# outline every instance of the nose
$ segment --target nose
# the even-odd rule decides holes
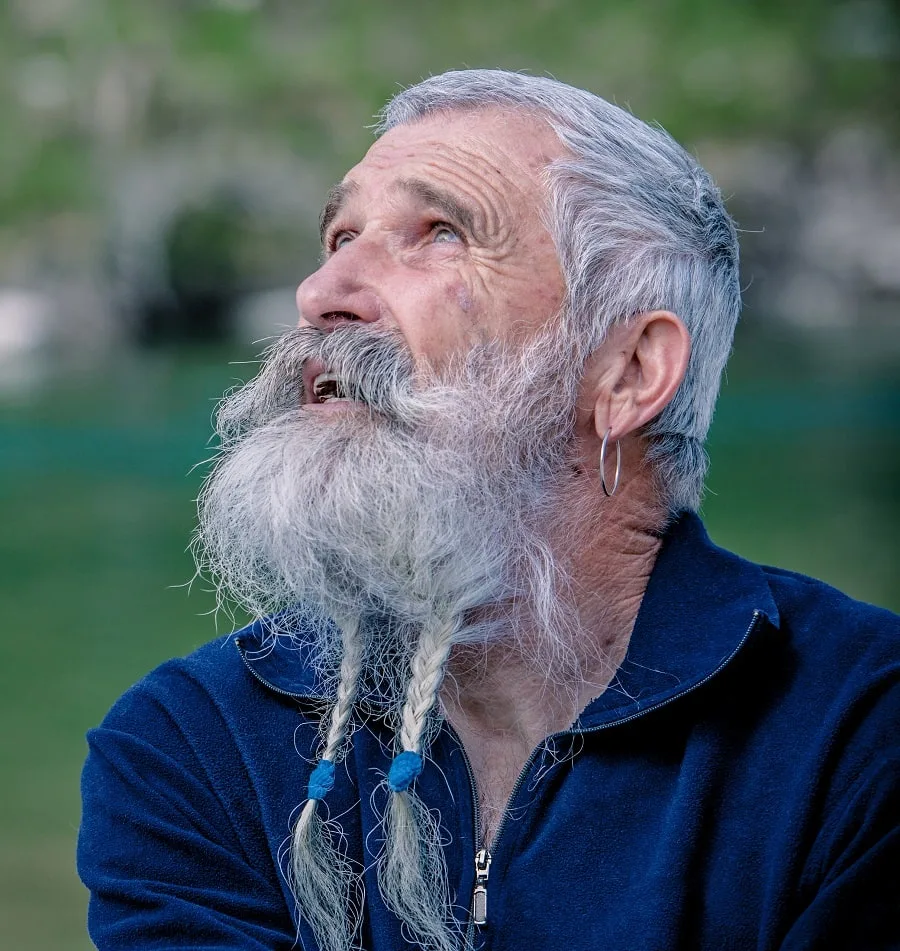
[[[306,278],[297,289],[296,300],[301,325],[308,324],[323,330],[329,330],[346,323],[355,321],[374,322],[382,318],[385,307],[374,285],[372,256],[363,246],[363,238],[357,238],[354,242],[332,255],[321,267]]]

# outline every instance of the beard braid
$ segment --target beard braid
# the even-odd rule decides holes
[[[274,639],[299,612],[317,617],[315,641],[304,645],[322,681],[332,685],[336,703],[325,723],[323,760],[333,764],[344,753],[352,703],[367,684],[395,700],[398,751],[422,756],[439,721],[433,715],[449,652],[455,644],[497,642],[516,644],[570,684],[578,622],[567,588],[567,577],[543,530],[555,514],[553,501],[567,477],[579,367],[554,327],[516,350],[496,343],[477,347],[442,373],[416,370],[398,332],[349,325],[324,334],[308,327],[287,333],[272,349],[258,378],[223,401],[216,418],[222,452],[199,500],[200,520],[193,547],[199,568],[214,578],[221,599],[230,598],[254,617],[281,616],[270,628]],[[459,944],[452,919],[438,821],[411,789],[391,790],[385,817],[385,842],[378,869],[382,895],[422,947],[447,951]],[[360,881],[351,882],[348,860],[328,844],[340,835],[313,816],[318,795],[311,792],[294,832],[291,879],[298,904],[326,951],[353,947]],[[309,359],[320,359],[355,403],[328,417],[302,406],[302,367]],[[332,893],[348,903],[344,924],[335,923]],[[372,635],[372,618],[390,620]]]

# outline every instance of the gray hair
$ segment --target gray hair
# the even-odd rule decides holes
[[[389,102],[380,116],[379,133],[445,111],[509,108],[531,112],[547,120],[570,154],[548,166],[550,226],[567,286],[564,326],[583,360],[602,343],[611,325],[643,312],[664,308],[680,316],[691,337],[691,353],[686,376],[671,402],[645,429],[662,496],[671,512],[699,508],[708,460],[703,447],[740,309],[737,231],[709,174],[661,128],[651,126],[597,96],[552,79],[499,70],[468,70],[443,73],[401,92]]]

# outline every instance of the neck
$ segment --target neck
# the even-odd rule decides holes
[[[648,501],[655,497],[650,475],[636,463],[634,480],[608,500],[594,484],[597,475],[581,469],[560,494],[556,518],[549,519],[547,537],[558,563],[566,568],[565,592],[577,622],[565,658],[553,669],[536,630],[517,630],[515,639],[479,645],[459,645],[452,652],[441,694],[443,710],[460,737],[475,775],[481,809],[480,842],[491,845],[516,781],[533,750],[551,734],[568,728],[587,704],[605,690],[625,656],[638,610],[661,544],[660,531],[666,518],[662,510]]]
[[[650,475],[638,468],[637,475],[610,500],[594,489],[592,473],[579,473],[560,494],[548,536],[558,563],[565,566],[568,577],[567,591],[577,622],[568,653],[548,677],[548,653],[539,648],[540,636],[526,625],[510,644],[501,639],[495,643],[457,646],[451,657],[442,697],[445,712],[457,730],[527,747],[528,753],[551,733],[568,727],[587,704],[605,690],[625,656],[637,613],[660,547],[665,513],[649,500],[655,498]]]

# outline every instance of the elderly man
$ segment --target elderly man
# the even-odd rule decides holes
[[[696,515],[705,471],[703,444],[740,306],[736,232],[708,175],[667,135],[589,93],[549,80],[496,71],[463,71],[435,77],[398,95],[384,111],[381,137],[333,191],[322,214],[323,264],[298,289],[300,326],[276,344],[258,378],[224,402],[217,417],[223,450],[202,495],[196,553],[223,593],[258,619],[236,635],[158,669],[125,695],[91,737],[78,863],[91,897],[89,928],[98,948],[512,949],[782,949],[899,947],[898,619],[804,577],[751,564],[710,544]]]

